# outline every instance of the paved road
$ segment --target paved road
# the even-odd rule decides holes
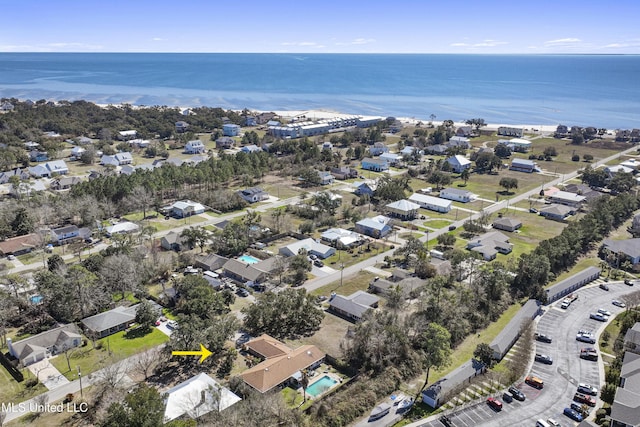
[[[545,386],[541,391],[524,384],[517,384],[527,397],[525,402],[504,403],[504,409],[498,413],[494,412],[484,402],[458,412],[450,416],[455,427],[488,426],[504,427],[518,425],[533,426],[537,419],[554,418],[564,426],[578,425],[562,414],[564,408],[569,406],[576,391],[578,383],[586,383],[599,388],[604,384],[604,366],[601,358],[596,362],[579,359],[579,352],[581,348],[598,346],[577,341],[575,337],[578,330],[590,330],[599,335],[607,324],[589,319],[589,314],[602,307],[612,313],[611,320],[618,313],[624,310],[611,304],[612,299],[618,299],[637,290],[620,282],[609,283],[610,291],[600,290],[596,284],[580,289],[577,293],[580,297],[566,310],[559,309],[560,301],[545,307],[545,312],[538,322],[537,331],[553,338],[552,344],[536,342],[535,352],[551,355],[554,363],[550,365],[533,362],[530,373],[543,379]],[[436,427],[443,426],[436,418],[428,421],[411,424],[411,426]],[[603,404],[600,400],[596,408]],[[595,407],[591,412],[593,418]]]

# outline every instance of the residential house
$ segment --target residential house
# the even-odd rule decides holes
[[[636,170],[640,169],[640,161],[638,161],[634,158],[629,158],[619,164],[626,167],[627,167],[631,169]]]
[[[87,145],[92,143],[93,142],[90,138],[83,136],[79,137],[76,140],[78,144]]]
[[[355,182],[354,185],[355,187],[354,194],[359,196],[362,195],[367,195],[371,196],[374,194],[377,187],[377,181],[372,180],[368,180],[363,182]]]
[[[212,271],[214,272],[222,268],[229,259],[225,257],[218,255],[214,253],[208,254],[202,254],[196,255],[194,262],[195,267],[203,270],[204,271]]]
[[[402,155],[394,153],[384,152],[386,153],[382,153],[379,157],[379,159],[387,161],[389,165],[395,166],[396,165],[400,162],[402,161]]]
[[[32,162],[44,162],[48,160],[48,153],[45,151],[33,150],[29,152],[29,160]]]
[[[258,187],[252,187],[250,188],[244,189],[237,192],[237,194],[241,197],[246,201],[250,203],[254,203],[270,199],[269,198],[269,194],[260,188]]]
[[[494,229],[505,230],[503,231],[513,232],[519,229],[522,225],[521,221],[514,218],[501,217],[494,220],[492,225]]]
[[[389,169],[389,162],[383,159],[376,159],[367,157],[362,160],[361,165],[362,169],[367,170],[378,172],[385,171]]]
[[[369,148],[369,154],[372,156],[378,156],[384,153],[389,152],[389,147],[388,147],[382,142],[376,142],[371,146]]]
[[[124,131],[120,131],[119,134],[119,138],[122,140],[126,141],[131,139],[135,139],[137,136],[137,131],[135,130],[126,130]]]
[[[471,144],[470,143],[470,139],[465,136],[452,136],[446,144],[448,148],[458,147],[466,149],[470,148]]]
[[[586,197],[578,194],[564,191],[557,191],[548,198],[550,202],[563,205],[568,206],[578,209],[586,199]]]
[[[86,151],[86,149],[80,146],[75,146],[71,151],[70,156],[71,160],[79,160],[84,152]]]
[[[502,126],[498,127],[497,135],[504,136],[509,136],[513,137],[520,138],[523,136],[523,129],[514,127],[513,127]]]
[[[262,149],[256,145],[255,144],[252,144],[244,146],[240,149],[241,152],[248,153],[248,154],[262,151]]]
[[[629,328],[626,333],[624,339],[624,347],[625,351],[633,352],[640,355],[640,322],[636,322],[633,327]]]
[[[335,179],[333,175],[329,172],[325,171],[317,171],[318,175],[320,179],[320,184],[322,185],[326,185],[333,184]]]
[[[470,126],[461,126],[456,129],[456,136],[465,137],[471,136],[473,131],[473,128]]]
[[[245,351],[262,359],[262,362],[244,371],[240,375],[244,382],[261,393],[265,393],[279,386],[289,386],[295,389],[301,387],[302,371],[311,371],[319,367],[327,355],[314,345],[304,345],[295,349],[291,349],[283,343],[265,334],[244,344]]]
[[[39,192],[46,191],[45,184],[41,181],[36,181],[34,182],[20,182],[16,187],[12,184],[9,185],[9,194],[17,198],[28,197],[35,193]]]
[[[41,237],[37,234],[32,233],[30,234],[10,238],[0,242],[0,256],[19,255],[30,252],[33,249],[42,243]]]
[[[539,209],[539,214],[547,219],[558,221],[564,221],[570,216],[575,214],[575,209],[569,206],[556,204],[552,204]]]
[[[618,130],[616,133],[616,141],[627,141],[629,140],[631,135],[631,131],[627,129],[622,129],[624,130]]]
[[[272,112],[262,112],[256,116],[256,120],[257,124],[262,125],[266,124],[271,120],[273,120],[278,115]]]
[[[120,152],[113,155],[102,155],[100,163],[104,166],[113,166],[115,167],[123,165],[132,164],[133,160],[131,153],[127,152]]]
[[[257,120],[257,117],[253,116],[246,116],[245,119],[244,125],[248,127],[258,126]]]
[[[232,137],[234,136],[238,136],[240,132],[240,126],[230,123],[228,124],[224,124],[223,127],[223,135],[226,136]]]
[[[82,178],[75,176],[63,176],[53,180],[50,184],[50,188],[57,191],[70,189],[73,186],[78,184],[82,182]]]
[[[425,152],[430,154],[437,155],[442,155],[446,154],[447,150],[450,148],[445,145],[441,144],[433,144],[435,145],[430,145],[426,147],[425,148]]]
[[[514,151],[519,152],[528,152],[531,148],[532,142],[528,140],[520,138],[514,138],[505,142],[504,140],[500,140],[499,143],[504,143],[508,146]]]
[[[423,151],[418,148],[419,147],[413,146],[405,146],[400,152],[400,153],[403,157],[406,156],[410,156],[417,152],[421,155],[423,154]]]
[[[177,121],[175,124],[175,129],[177,133],[183,133],[187,131],[189,127],[189,125],[187,122],[183,121]]]
[[[545,290],[547,296],[546,303],[550,304],[569,294],[591,282],[599,278],[602,269],[595,267],[589,267],[584,270],[569,277],[553,285]]]
[[[608,250],[616,254],[625,256],[619,261],[623,262],[626,258],[633,266],[635,270],[640,262],[640,238],[632,238],[630,239],[617,240],[607,239],[603,239],[603,248]]]
[[[340,294],[333,295],[329,302],[329,311],[344,317],[349,320],[356,322],[360,320],[366,311],[373,309],[378,307],[379,299],[377,296],[364,291],[359,290],[348,296],[338,295]]]
[[[191,140],[186,143],[184,150],[185,153],[190,154],[201,154],[205,152],[206,151],[206,147],[205,146],[201,140]]]
[[[443,212],[445,213],[451,211],[452,202],[449,200],[444,200],[440,198],[418,193],[414,193],[409,197],[409,201],[415,202],[422,208],[438,212]]]
[[[511,164],[509,168],[511,170],[528,173],[538,172],[540,171],[538,167],[534,161],[529,159],[513,158]]]
[[[185,218],[190,216],[197,215],[204,213],[206,209],[202,204],[188,200],[176,202],[167,208],[171,213],[171,215],[177,218]]]
[[[66,226],[54,229],[51,230],[51,235],[53,240],[55,244],[60,245],[66,244],[81,238],[80,230],[77,226],[73,225]]]
[[[504,328],[500,332],[491,343],[490,347],[493,351],[493,358],[499,362],[507,353],[520,336],[525,327],[529,325],[542,311],[540,307],[540,302],[531,298],[526,302]]]
[[[320,258],[325,259],[336,253],[334,248],[318,242],[311,238],[308,238],[303,240],[299,240],[283,247],[279,248],[279,253],[284,256],[287,257],[293,256],[299,254],[300,250],[304,249],[309,254],[313,254]]]
[[[72,348],[79,347],[82,343],[82,337],[74,324],[66,324],[16,342],[12,342],[11,338],[7,338],[7,343],[10,354],[21,362],[25,366],[29,365],[54,355],[62,353]]]
[[[394,216],[399,218],[403,220],[410,220],[416,218],[420,205],[405,199],[402,199],[385,205],[386,211],[390,216]]]
[[[634,169],[621,165],[616,165],[612,166],[607,166],[603,169],[607,174],[610,180],[612,178],[617,174],[621,173],[625,173],[629,174],[633,173]]]
[[[400,289],[404,298],[410,298],[411,293],[426,285],[426,281],[416,277],[407,277],[396,282],[392,280],[394,278],[386,279],[376,277],[369,283],[369,291],[378,294],[387,295],[394,289]]]
[[[460,174],[463,170],[470,169],[472,162],[464,156],[460,155],[455,155],[446,159],[450,166],[453,171]]]
[[[120,166],[119,174],[128,176],[133,174],[138,169],[136,166],[130,165],[125,165],[121,167]],[[152,169],[153,169],[152,165],[151,168]]]
[[[188,250],[193,249],[193,246],[189,245],[188,241],[179,232],[171,231],[168,234],[162,237],[160,243],[162,248],[169,251],[173,251],[180,252],[183,250]]]
[[[164,421],[165,423],[187,415],[190,419],[196,419],[213,411],[222,411],[238,402],[242,399],[225,387],[221,386],[218,382],[205,373],[201,372],[187,380],[176,385],[162,394],[165,406]]]
[[[343,180],[350,179],[359,177],[358,176],[358,171],[355,169],[351,169],[353,168],[342,166],[344,167],[334,168],[330,169],[331,174],[336,178],[334,179]]]
[[[252,283],[256,284],[265,282],[274,268],[274,265],[276,258],[274,257],[269,259],[261,261],[257,263],[251,264],[246,263],[237,259],[230,259],[224,263],[222,269],[225,276],[241,284]]]
[[[24,169],[16,168],[10,171],[0,172],[0,184],[5,184],[9,182],[9,178],[13,176],[18,176],[21,181],[28,180],[30,177],[28,170]]]
[[[6,101],[1,104],[0,105],[0,111],[4,112],[8,112],[13,110],[14,109],[14,105],[7,101]]]
[[[137,139],[130,140],[129,143],[130,147],[136,147],[134,148],[144,149],[150,146],[151,144],[152,143],[148,140],[142,139],[137,138]]]
[[[473,378],[486,372],[486,366],[481,362],[473,358],[468,361],[431,385],[421,392],[422,402],[435,409],[439,407],[453,397],[451,394],[458,391],[460,387],[466,383],[470,383]]]
[[[216,148],[219,149],[229,149],[233,148],[236,142],[233,138],[229,137],[224,137],[224,136],[217,139],[216,140]]]
[[[477,196],[469,191],[453,188],[445,188],[440,191],[439,197],[444,199],[456,201],[466,203],[475,200]]]
[[[136,232],[139,230],[139,226],[133,222],[127,221],[122,221],[124,222],[119,222],[111,226],[105,228],[105,232],[108,237],[118,234],[128,234]]]
[[[493,232],[488,232],[471,240],[467,243],[467,249],[480,253],[486,261],[496,259],[497,253],[506,254],[512,253],[513,245],[509,243],[509,237],[497,231],[491,231]]]
[[[359,221],[355,225],[355,231],[362,234],[375,238],[383,238],[387,235],[392,232],[392,227],[387,223],[391,220],[383,215],[379,215],[372,218],[365,218]]]
[[[321,240],[328,242],[332,245],[337,248],[349,248],[357,246],[362,242],[362,236],[357,233],[345,229],[339,228],[330,228],[321,234]]]
[[[113,309],[82,319],[81,322],[85,331],[86,335],[94,339],[100,339],[126,329],[135,323],[136,312],[139,304],[128,307],[119,306]]]
[[[620,375],[620,382],[616,391],[610,414],[611,422],[611,427],[636,427],[640,425],[640,355],[627,351],[624,355]]]
[[[69,170],[66,164],[63,160],[54,160],[49,162],[31,167],[28,168],[30,174],[35,177],[39,178],[46,177],[52,177],[54,174],[61,175],[67,174]]]
[[[564,190],[567,192],[581,195],[585,197],[587,202],[596,198],[602,197],[606,193],[602,193],[592,189],[588,185],[582,184],[576,184],[573,183],[565,185]]]

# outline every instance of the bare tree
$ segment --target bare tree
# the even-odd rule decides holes
[[[123,254],[118,254],[107,258],[101,270],[102,277],[108,289],[113,292],[121,292],[123,300],[126,296],[126,291],[133,291],[137,288],[139,275],[138,272],[138,266],[132,258]]]
[[[126,376],[126,362],[113,357],[103,359],[104,367],[95,373],[95,375],[103,386],[105,390],[110,390],[118,388],[122,383]]]
[[[46,393],[42,393],[34,398],[34,400],[37,409],[36,416],[41,416],[39,415],[45,412],[46,412],[45,407],[48,401],[49,397]]]
[[[151,376],[156,368],[167,358],[165,352],[161,351],[160,347],[154,347],[135,356],[135,361],[133,367],[134,371],[144,376],[145,382]]]

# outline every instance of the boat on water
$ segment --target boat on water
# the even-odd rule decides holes
[[[392,406],[386,403],[381,403],[383,404],[378,405],[372,410],[370,414],[369,421],[372,421],[377,420],[383,417],[389,413]]]

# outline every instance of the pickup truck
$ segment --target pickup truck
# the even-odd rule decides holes
[[[568,296],[562,301],[561,306],[562,309],[567,309],[571,303],[578,299],[578,296],[573,294],[571,294]]]

